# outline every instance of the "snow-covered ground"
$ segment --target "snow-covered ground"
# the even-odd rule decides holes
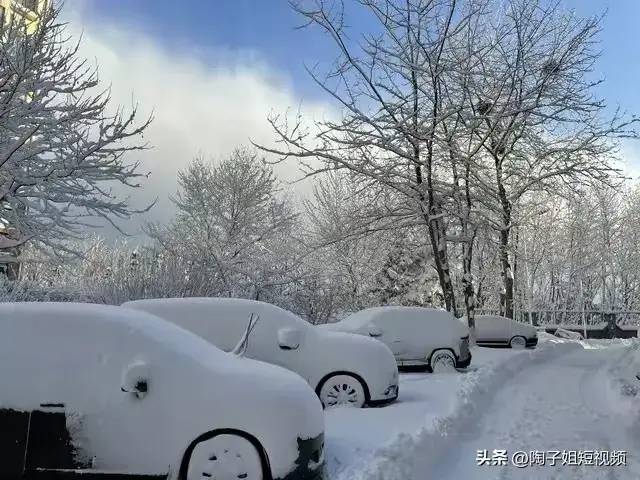
[[[637,405],[640,396],[630,397],[617,379],[627,373],[624,368],[639,351],[640,345],[637,340],[613,341],[582,341],[560,340],[542,333],[538,349],[522,351],[474,348],[472,366],[463,374],[401,373],[399,402],[380,409],[336,409],[328,411],[326,417],[326,455],[330,480],[421,480],[425,478],[450,479],[466,478],[471,479],[640,479],[640,409]],[[550,465],[556,451],[586,451],[583,463],[591,463],[589,451],[626,451],[626,466],[562,465],[562,452],[554,467]],[[547,452],[547,465],[518,468],[510,464],[512,454],[517,451]],[[486,450],[491,458],[493,450],[507,450],[508,465],[478,465],[478,451]]]

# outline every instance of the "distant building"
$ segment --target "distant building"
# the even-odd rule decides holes
[[[5,23],[11,22],[15,15],[19,17],[19,21],[24,23],[29,33],[37,27],[39,17],[39,13],[43,11],[49,0],[0,0],[0,22]]]

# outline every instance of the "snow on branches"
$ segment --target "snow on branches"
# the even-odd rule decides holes
[[[17,20],[0,29],[0,250],[19,247],[29,242],[33,245],[65,250],[66,240],[82,235],[83,230],[99,217],[117,225],[117,219],[127,218],[135,212],[124,199],[114,194],[113,187],[118,184],[136,188],[142,175],[138,163],[129,159],[125,154],[146,148],[140,140],[151,119],[147,118],[137,123],[137,106],[128,111],[112,105],[109,90],[100,86],[96,69],[78,54],[78,44],[70,38],[65,26],[59,19],[59,10],[51,8],[42,12],[36,30],[27,33]]]

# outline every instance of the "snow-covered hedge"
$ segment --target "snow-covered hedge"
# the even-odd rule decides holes
[[[0,276],[0,302],[72,302],[95,303],[101,303],[89,293],[66,287],[60,287],[48,286],[29,281],[20,281],[14,282],[6,280],[4,277]]]

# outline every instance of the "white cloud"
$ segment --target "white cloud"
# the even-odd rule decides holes
[[[155,148],[135,155],[142,163],[142,170],[152,172],[142,190],[127,191],[136,207],[144,205],[157,197],[159,203],[143,218],[139,217],[125,224],[125,228],[133,234],[146,221],[163,221],[169,219],[174,211],[168,197],[176,192],[176,173],[198,154],[218,160],[238,146],[247,144],[250,139],[265,144],[273,144],[273,133],[267,121],[269,112],[283,112],[300,107],[301,99],[296,95],[287,79],[273,70],[253,52],[217,51],[205,60],[192,52],[170,50],[137,32],[112,25],[83,24],[83,4],[76,3],[73,10],[67,11],[74,33],[78,35],[81,27],[83,38],[80,53],[98,63],[101,82],[112,85],[112,98],[115,103],[130,106],[133,100],[138,103],[143,117],[153,112],[155,119],[144,137]],[[329,113],[329,107],[323,104],[304,102],[301,109],[307,118],[318,118]],[[276,171],[283,180],[289,181],[300,177],[297,165],[293,162],[276,167]],[[309,187],[296,186],[298,193]],[[105,231],[108,236],[114,233]]]
[[[621,142],[620,149],[620,155],[623,171],[626,176],[630,177],[635,181],[640,180],[640,142],[633,140],[625,140]]]

